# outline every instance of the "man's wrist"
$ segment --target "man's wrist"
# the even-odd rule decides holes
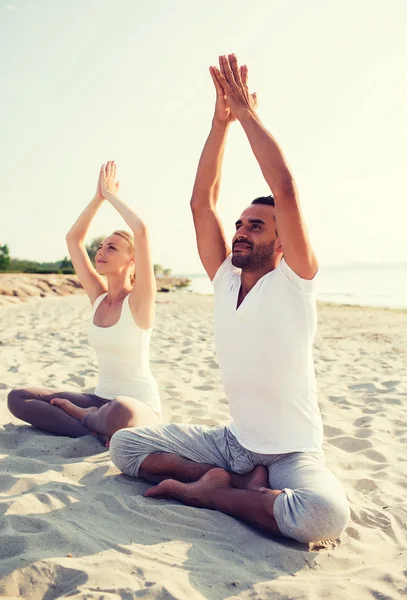
[[[227,131],[228,131],[229,128],[231,123],[228,119],[222,121],[217,119],[214,117],[212,121],[212,125],[211,130],[215,132],[223,133]]]
[[[255,121],[259,121],[259,119],[256,113],[252,110],[248,108],[245,108],[237,114],[236,117],[242,125],[243,126],[247,123],[249,123]]]

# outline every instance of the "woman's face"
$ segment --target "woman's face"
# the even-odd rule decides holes
[[[102,275],[117,274],[134,265],[134,260],[130,244],[122,237],[116,234],[112,234],[106,238],[99,247],[95,257],[96,271]]]

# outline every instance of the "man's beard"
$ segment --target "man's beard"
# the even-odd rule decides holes
[[[246,270],[257,270],[269,264],[274,254],[275,241],[274,241],[269,245],[261,244],[263,245],[252,246],[252,249],[248,253],[242,254],[240,253],[232,254],[232,264],[236,267]]]

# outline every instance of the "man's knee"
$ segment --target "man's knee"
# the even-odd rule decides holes
[[[115,466],[123,473],[135,477],[138,475],[141,464],[148,454],[142,446],[143,445],[137,443],[137,434],[132,430],[126,429],[122,429],[118,431],[111,437],[109,449],[110,458]]]
[[[349,506],[345,494],[316,493],[299,491],[285,490],[274,507],[275,517],[281,532],[284,536],[292,538],[304,543],[317,542],[330,539],[338,539],[343,533],[349,520],[350,514]]]

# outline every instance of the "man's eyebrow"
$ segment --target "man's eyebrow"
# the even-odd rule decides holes
[[[265,222],[263,220],[259,219],[248,219],[249,223],[256,224],[263,224],[264,226]],[[237,221],[236,221],[235,225],[240,225],[242,222],[242,220],[240,219]]]

